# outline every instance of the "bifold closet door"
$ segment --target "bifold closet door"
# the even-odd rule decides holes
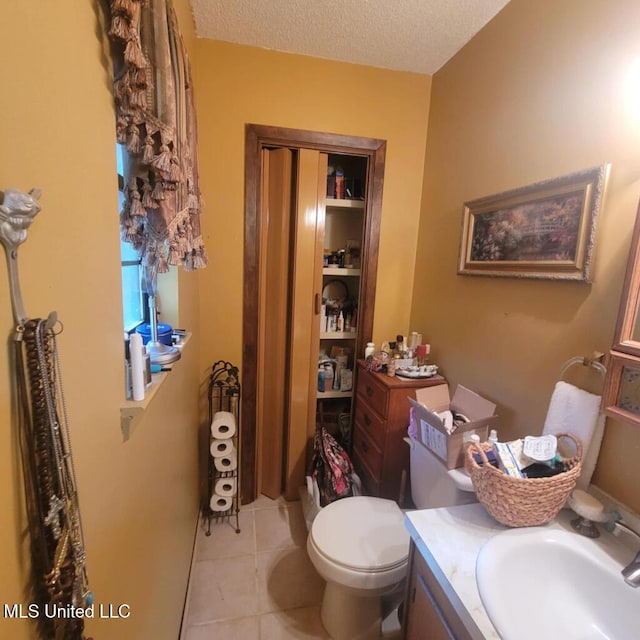
[[[299,487],[305,484],[304,478],[310,457],[316,418],[317,368],[319,345],[319,316],[322,299],[322,268],[324,232],[327,155],[314,150],[282,148],[262,151],[261,227],[259,313],[259,323],[257,411],[257,464],[258,492],[276,499],[284,491],[286,499],[297,499]]]
[[[311,448],[316,421],[317,371],[319,348],[319,317],[322,300],[322,273],[325,213],[326,182],[328,155],[315,150],[299,149],[296,176],[295,222],[293,236],[292,255],[291,318],[289,371],[288,422],[286,449],[285,497],[290,500],[297,499],[299,487],[304,485],[307,464],[310,460]]]
[[[262,172],[261,225],[263,242],[260,251],[259,304],[259,318],[257,420],[258,450],[256,474],[258,481],[258,494],[262,493],[275,500],[281,495],[283,484],[283,458],[286,423],[286,406],[288,395],[288,364],[290,303],[289,298],[290,248],[293,204],[292,193],[293,154],[291,150],[282,148],[262,151]]]

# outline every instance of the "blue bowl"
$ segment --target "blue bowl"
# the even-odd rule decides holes
[[[157,331],[158,341],[163,344],[170,346],[172,345],[172,328],[169,324],[157,323]],[[149,323],[143,323],[136,328],[136,332],[142,336],[143,340],[143,344],[147,344],[151,338],[151,327]]]

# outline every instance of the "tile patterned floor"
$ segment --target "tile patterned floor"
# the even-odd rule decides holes
[[[282,499],[274,500],[262,496],[253,503],[242,507],[240,514],[240,533],[236,534],[230,523],[213,523],[211,536],[206,536],[203,527],[199,527],[195,546],[194,561],[180,640],[328,640],[322,626],[319,614],[324,585],[307,556],[306,543],[307,532],[300,502],[287,502]]]

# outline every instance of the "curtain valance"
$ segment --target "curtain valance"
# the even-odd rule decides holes
[[[122,237],[139,251],[145,265],[157,267],[158,272],[166,272],[169,265],[182,265],[187,270],[203,268],[207,261],[201,234],[200,217],[202,203],[198,181],[197,158],[197,129],[189,61],[179,32],[176,15],[170,0],[109,0],[110,14],[110,35],[113,41],[114,83],[117,140],[126,147],[125,174],[125,200],[120,217]]]

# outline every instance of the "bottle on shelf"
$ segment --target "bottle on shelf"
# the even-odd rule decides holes
[[[374,356],[373,355],[375,351],[375,344],[372,342],[368,342],[366,346],[364,354],[365,358],[365,359],[370,356]]]
[[[335,365],[333,387],[335,391],[341,390],[341,384],[342,372],[348,367],[349,356],[347,352],[344,348],[340,348],[338,352],[335,355],[336,364]]]
[[[324,367],[325,371],[324,372],[324,391],[331,391],[333,387],[334,374],[332,365],[328,362]]]
[[[396,372],[396,369],[395,358],[390,358],[390,359],[387,365],[387,375],[390,377],[394,377]]]
[[[345,194],[344,187],[344,172],[342,167],[338,166],[335,170],[335,195],[336,199],[344,199]]]

